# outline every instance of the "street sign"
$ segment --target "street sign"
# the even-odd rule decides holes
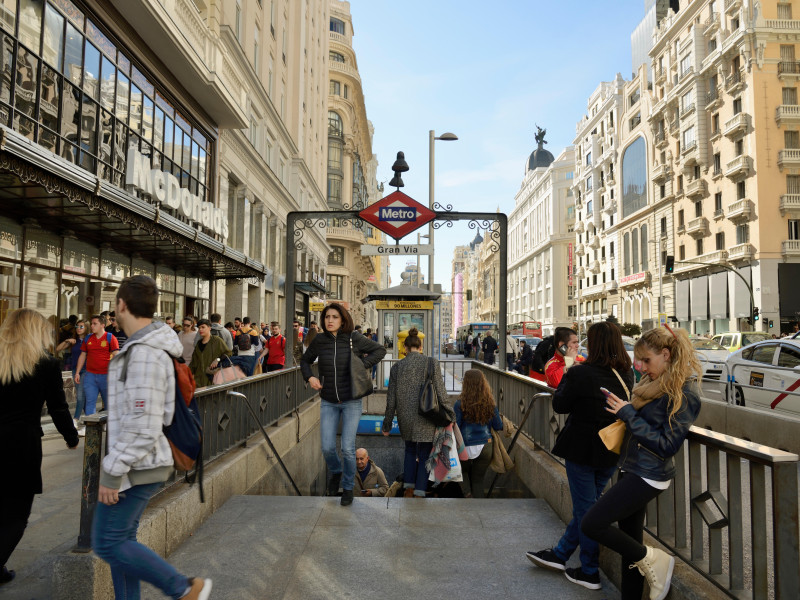
[[[325,306],[323,302],[309,302],[309,311],[312,312],[318,312],[323,310],[324,306]]]
[[[365,244],[361,246],[361,256],[405,255],[433,255],[433,245],[419,245],[409,244],[393,245],[389,244],[375,245]]]
[[[425,206],[398,190],[392,193],[365,209],[359,212],[360,217],[388,235],[398,240],[427,223],[435,218],[435,213]]]

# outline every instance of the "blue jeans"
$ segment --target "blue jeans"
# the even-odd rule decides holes
[[[432,442],[421,442],[405,441],[404,468],[404,488],[413,488],[415,495],[424,497],[426,493],[429,477],[429,473],[426,468],[426,462],[430,456],[433,446]]]
[[[136,536],[140,518],[153,493],[161,487],[160,483],[135,486],[120,493],[118,503],[110,506],[98,502],[94,518],[92,533],[92,545],[96,554],[110,565],[115,596],[116,600],[140,600],[140,581],[144,580],[160,589],[169,597],[177,599],[185,595],[190,584],[188,579],[152,550],[136,541]]]
[[[355,440],[362,411],[362,401],[360,398],[337,403],[322,400],[320,411],[320,426],[322,451],[330,474],[342,473],[341,485],[343,490],[352,490],[354,486],[354,479],[356,470],[355,449]],[[340,461],[336,448],[337,431],[340,419],[342,423],[341,440],[342,459]]]
[[[572,517],[565,532],[554,549],[554,553],[562,560],[567,561],[580,544],[580,561],[583,572],[590,575],[598,572],[599,566],[599,545],[595,540],[585,535],[581,530],[581,522],[584,516],[600,497],[607,483],[617,467],[597,468],[566,461],[566,469],[573,506]]]
[[[250,356],[244,356],[239,355],[230,357],[232,364],[240,367],[246,376],[252,376],[254,371],[256,359],[256,355]]]
[[[81,378],[81,383],[75,383],[74,385],[76,402],[75,412],[73,418],[77,420],[85,410],[86,398],[83,380],[86,374],[85,370],[80,374]],[[73,372],[73,380],[74,382],[75,372]]]
[[[95,413],[98,394],[102,397],[105,410],[107,407],[108,400],[107,381],[107,374],[96,374],[86,371],[81,377],[81,383],[83,387],[85,395],[85,414],[90,415]]]

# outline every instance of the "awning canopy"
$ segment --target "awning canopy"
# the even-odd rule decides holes
[[[152,205],[102,181],[76,166],[73,175],[96,180],[94,192],[52,173],[64,167],[59,163],[49,170],[20,159],[4,149],[0,153],[0,208],[4,216],[23,222],[32,219],[44,229],[63,235],[71,235],[98,246],[105,244],[119,253],[139,256],[144,260],[212,279],[264,278],[265,269],[262,265]]]
[[[295,282],[295,289],[300,292],[304,293],[308,295],[324,294],[328,293],[327,292],[326,288],[320,284],[314,281],[305,281],[301,282]]]
[[[441,298],[441,294],[420,287],[409,285],[400,285],[380,290],[371,293],[362,300],[363,304],[371,301],[388,300],[424,300],[435,301]]]

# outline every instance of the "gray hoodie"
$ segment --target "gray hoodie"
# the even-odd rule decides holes
[[[166,356],[180,357],[184,348],[172,330],[163,323],[152,323],[130,336],[123,349],[109,362],[108,381],[108,451],[102,462],[100,482],[104,486],[121,490],[137,485],[166,481],[173,470],[173,459],[169,444],[163,433],[163,426],[171,424],[174,415],[175,387],[174,367]]]

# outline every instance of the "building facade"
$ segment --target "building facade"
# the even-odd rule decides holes
[[[571,146],[562,151],[557,158],[543,148],[545,134],[541,130],[537,136],[538,147],[528,158],[521,187],[515,198],[515,206],[508,218],[508,293],[507,314],[509,323],[526,320],[541,321],[544,335],[552,334],[557,326],[573,326],[575,319],[575,303],[569,299],[574,295],[574,281],[571,268],[571,254],[574,243],[575,202],[572,189],[575,164],[575,151]]]
[[[674,229],[667,230],[674,240],[675,270],[674,279],[675,315],[683,326],[697,333],[749,329],[751,295],[742,278],[750,284],[754,306],[760,308],[761,320],[754,322],[755,329],[768,329],[771,322],[785,330],[800,314],[796,280],[800,273],[800,128],[797,88],[800,71],[795,55],[800,35],[790,2],[756,2],[746,0],[681,2],[679,11],[670,11],[655,33],[651,57],[653,66],[654,100],[650,123],[655,145],[651,146],[657,197],[674,190]]]
[[[330,0],[330,20],[328,66],[329,76],[328,91],[327,170],[327,210],[363,209],[380,198],[376,177],[377,159],[372,152],[373,127],[367,118],[365,102],[352,41],[354,33],[349,2]],[[369,243],[378,244],[384,240],[383,234],[364,221],[363,228],[355,227],[352,222],[331,218],[328,223],[326,235],[331,251],[328,261],[327,298],[340,302],[350,311],[356,323],[375,328],[378,324],[377,313],[373,303],[362,304],[361,299],[379,288],[382,257],[361,256],[361,245]]]

